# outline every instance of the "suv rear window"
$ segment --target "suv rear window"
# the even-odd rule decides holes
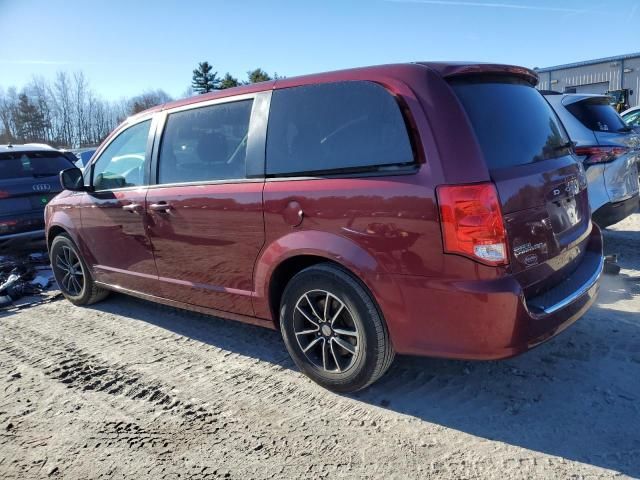
[[[23,178],[33,177],[34,178],[54,176],[58,175],[62,170],[74,167],[74,164],[67,158],[57,152],[39,152],[13,152],[0,154],[0,179]]]
[[[566,105],[566,109],[586,127],[592,131],[605,132],[620,132],[630,130],[610,104],[608,98],[600,97],[590,98]]]
[[[568,154],[570,151],[569,140],[555,113],[541,94],[528,83],[516,79],[510,80],[487,80],[480,78],[453,81],[451,85],[466,111],[473,128],[489,169],[496,169],[527,164]]]
[[[375,170],[388,166],[413,164],[414,157],[407,129],[399,106],[395,98],[382,86],[369,81],[349,81],[288,88],[274,91],[271,102],[268,131],[266,165],[267,175],[286,175],[306,173]]]

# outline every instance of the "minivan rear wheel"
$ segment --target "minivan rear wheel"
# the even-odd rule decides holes
[[[109,291],[97,286],[89,274],[89,270],[85,262],[82,258],[76,245],[66,234],[60,234],[53,239],[50,250],[50,259],[54,276],[63,295],[71,302],[76,305],[87,305],[92,304],[104,299],[108,295]]]
[[[315,382],[328,389],[343,393],[356,391],[366,387],[382,376],[393,362],[394,354],[385,323],[370,295],[362,285],[346,271],[330,264],[318,264],[302,270],[290,280],[283,294],[280,311],[280,325],[285,344],[296,365]]]

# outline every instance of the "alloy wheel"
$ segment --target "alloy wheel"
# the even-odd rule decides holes
[[[56,256],[54,265],[59,274],[56,276],[61,284],[60,286],[69,294],[73,296],[77,296],[81,294],[85,283],[84,269],[77,254],[70,247],[63,245],[58,252]]]
[[[310,290],[300,296],[295,305],[293,316],[294,333],[299,346],[306,357],[314,366],[330,373],[342,373],[350,369],[358,358],[360,351],[360,335],[357,324],[347,306],[336,295],[324,290]]]

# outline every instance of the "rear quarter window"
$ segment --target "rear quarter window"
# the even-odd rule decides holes
[[[567,105],[566,109],[586,127],[592,131],[605,132],[620,132],[628,130],[627,126],[615,110],[609,103],[608,98],[598,97],[583,100]]]
[[[569,140],[555,113],[540,93],[527,82],[516,80],[494,80],[474,79],[452,82],[451,85],[465,110],[473,128],[489,169],[497,169],[527,164],[564,155],[570,152]]]
[[[266,175],[288,175],[325,172],[356,171],[408,165],[415,161],[408,132],[398,102],[385,88],[373,82],[361,81],[349,81],[288,88],[274,91],[271,101],[267,140]]]

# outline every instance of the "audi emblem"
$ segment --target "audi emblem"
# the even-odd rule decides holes
[[[33,190],[37,192],[47,192],[51,190],[51,186],[49,184],[45,184],[44,183],[40,184],[34,184],[32,187]]]

